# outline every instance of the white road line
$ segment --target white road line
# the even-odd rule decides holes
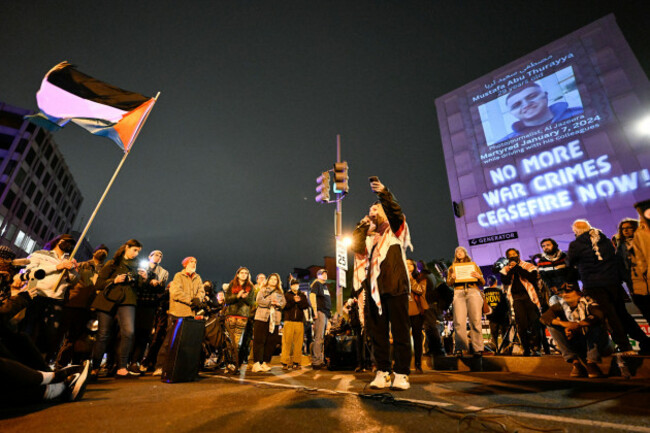
[[[515,418],[522,417],[556,422],[622,430],[632,432],[650,433],[649,427],[590,420],[580,418],[559,416],[533,413],[531,412],[496,409],[485,409],[480,413],[489,413],[507,415]],[[334,395],[343,395],[360,396],[359,392],[343,390],[333,390],[321,388],[313,388],[303,385],[295,379],[284,374],[280,377],[288,379],[290,384],[260,380],[256,380],[246,379],[242,377],[238,378],[234,378],[219,376],[211,376],[225,381],[266,385],[282,388],[293,389],[302,389]],[[395,397],[396,400],[409,402],[436,407],[444,407],[455,406],[468,411],[475,411],[485,408],[474,406],[469,406],[457,403],[450,399],[446,398],[447,402],[442,402]],[[273,373],[278,377],[281,375]]]

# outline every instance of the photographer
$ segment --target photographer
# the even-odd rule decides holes
[[[95,285],[100,271],[109,252],[108,247],[102,244],[93,250],[93,258],[78,265],[79,281],[66,292],[62,317],[61,329],[64,339],[57,356],[56,365],[60,367],[67,365],[71,362],[77,364],[88,358],[91,348],[87,342],[89,331],[87,325],[91,317],[90,307],[96,295],[96,289]]]
[[[91,307],[97,312],[99,324],[97,340],[93,348],[93,368],[91,376],[96,378],[100,364],[110,338],[113,321],[117,317],[120,329],[120,341],[118,349],[118,369],[115,377],[124,378],[129,376],[129,371],[127,370],[129,355],[133,345],[134,327],[137,298],[137,291],[147,276],[146,272],[142,270],[138,271],[138,267],[136,259],[142,247],[141,243],[135,239],[131,239],[118,248],[112,260],[108,261],[101,270],[96,285],[99,292]]]
[[[163,254],[160,250],[154,250],[149,254],[148,259],[141,267],[147,274],[146,279],[140,287],[137,301],[133,352],[131,356],[131,364],[128,370],[135,375],[142,374],[146,367],[142,367],[147,346],[152,340],[152,330],[156,317],[157,309],[161,301],[169,275],[168,271],[160,266]]]
[[[515,320],[520,339],[525,356],[540,356],[540,325],[539,321],[541,305],[535,288],[537,281],[537,268],[532,264],[521,260],[519,250],[510,247],[505,253],[509,263],[501,271],[503,284],[507,287],[506,292],[515,312]]]
[[[155,376],[162,374],[162,370],[167,353],[169,350],[173,334],[172,330],[179,318],[192,317],[201,310],[205,310],[206,306],[204,301],[205,295],[201,278],[196,272],[197,264],[196,258],[192,257],[186,257],[182,262],[183,270],[175,274],[169,288],[170,301],[168,313],[167,331],[165,339],[161,347],[157,357],[156,369],[154,373]]]
[[[74,286],[79,278],[76,269],[77,265],[76,261],[67,259],[73,250],[76,242],[75,238],[67,234],[62,234],[53,239],[45,245],[43,249],[34,252],[27,258],[30,262],[25,269],[30,272],[40,268],[45,272],[45,277],[37,282],[36,287],[38,295],[27,309],[25,317],[24,330],[34,341],[48,363],[54,360],[58,352],[63,335],[60,331],[65,291],[70,286]]]

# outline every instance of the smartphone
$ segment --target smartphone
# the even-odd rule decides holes
[[[379,180],[380,179],[376,176],[370,176],[368,179],[368,180],[370,183],[374,182],[378,182]]]

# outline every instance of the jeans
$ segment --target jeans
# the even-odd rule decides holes
[[[314,319],[314,338],[312,352],[312,364],[315,365],[320,366],[324,364],[324,338],[326,329],[327,321],[327,317],[325,313],[321,311],[318,311]]]
[[[601,360],[601,355],[609,355],[607,353],[610,341],[608,334],[601,326],[591,326],[586,328],[588,333],[584,334],[579,330],[575,332],[573,339],[568,339],[565,333],[565,328],[558,326],[549,326],[548,328],[550,333],[562,355],[565,361],[570,363],[578,359],[584,359],[586,354],[587,361],[596,363]]]
[[[453,309],[453,319],[455,334],[455,351],[468,351],[469,345],[467,335],[467,326],[466,324],[469,317],[470,329],[470,336],[473,350],[476,353],[484,351],[484,345],[482,331],[482,318],[483,298],[478,288],[464,288],[454,290]]]
[[[97,340],[93,348],[93,369],[99,368],[100,364],[111,334],[111,330],[114,318],[117,318],[120,329],[120,341],[118,349],[118,369],[126,368],[128,364],[129,356],[133,343],[135,316],[135,306],[131,305],[123,305],[118,307],[115,316],[102,312],[97,313],[99,324],[98,335]]]

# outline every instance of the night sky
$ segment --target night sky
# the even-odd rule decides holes
[[[428,260],[451,256],[457,242],[434,99],[612,12],[646,73],[650,70],[650,48],[647,43],[650,12],[647,1],[419,1],[174,1],[183,7],[162,6],[165,2],[134,2],[24,1],[4,0],[0,5],[0,101],[36,110],[35,94],[46,71],[65,59],[86,73],[114,85],[151,96],[160,90],[161,96],[90,231],[91,244],[105,243],[114,251],[123,241],[135,237],[143,243],[145,252],[160,248],[165,254],[162,265],[173,273],[180,269],[180,259],[191,254],[198,258],[198,271],[205,279],[230,280],[238,266],[248,266],[253,273],[288,273],[294,268],[323,263],[323,256],[334,254],[333,223],[334,206],[315,203],[315,178],[336,160],[336,133],[342,135],[342,156],[350,165],[350,193],[343,203],[344,232],[350,232],[374,199],[366,178],[375,174],[395,193],[408,219],[415,248],[413,258]],[[123,154],[114,143],[71,125],[54,136],[85,198],[75,227],[81,230]]]

